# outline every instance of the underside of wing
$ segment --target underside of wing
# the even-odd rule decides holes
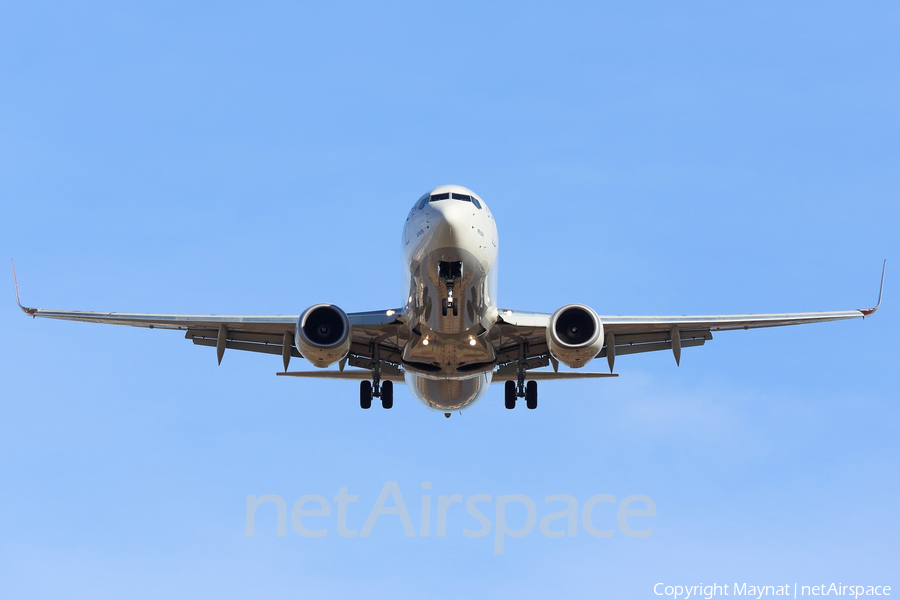
[[[61,311],[24,307],[19,305],[29,316],[52,319],[185,331],[185,338],[199,346],[216,347],[219,361],[226,349],[282,355],[286,370],[290,357],[303,357],[293,341],[299,315],[201,315],[179,314],[127,313],[85,311]],[[386,310],[347,314],[351,329],[350,352],[346,360],[352,366],[372,368],[374,357],[391,365],[400,365],[400,349],[405,341],[405,325],[399,310]]]
[[[590,379],[601,378],[618,377],[618,374],[612,373],[573,371],[558,372],[550,371],[533,370],[527,372],[527,379],[535,381],[562,380]],[[492,381],[493,384],[504,383],[507,378],[498,372],[494,377]]]
[[[13,264],[17,304],[28,316],[64,320],[185,331],[185,337],[196,345],[216,347],[219,363],[227,349],[282,355],[285,372],[291,358],[304,356],[296,346],[295,333],[301,315],[218,315],[131,313],[87,311],[63,311],[25,307],[21,302]],[[379,368],[387,376],[400,378],[401,352],[408,338],[407,328],[401,309],[393,309],[345,314],[337,309],[349,325],[349,346],[347,356],[340,362],[341,371],[348,362],[352,366],[371,370]]]
[[[382,373],[388,373],[392,368],[399,373],[402,365],[401,353],[410,335],[401,309],[391,310],[349,314],[352,330],[352,341],[346,363],[350,366],[369,370],[370,376],[377,363],[381,365]]]
[[[623,316],[599,315],[605,337],[605,343],[596,358],[607,357],[611,372],[616,356],[653,351],[672,350],[679,362],[681,348],[700,346],[711,340],[713,331],[740,330],[862,318],[873,313],[864,310],[807,313],[683,316]],[[544,367],[554,362],[547,343],[547,327],[552,315],[531,313],[524,318],[516,318],[517,314],[509,310],[498,327],[498,377],[513,377],[521,360],[528,371]]]
[[[611,372],[616,355],[672,349],[677,363],[683,347],[699,346],[712,339],[712,332],[793,325],[861,318],[874,314],[881,302],[884,279],[883,269],[878,301],[874,308],[843,311],[761,314],[673,316],[632,316],[594,315],[602,325],[604,336],[602,347],[592,348],[590,356],[607,358]],[[285,372],[291,358],[304,356],[295,345],[295,332],[300,315],[202,315],[60,311],[24,307],[19,300],[16,283],[17,302],[24,312],[33,317],[185,331],[185,337],[197,345],[215,347],[220,362],[226,349],[282,355]],[[523,371],[530,371],[553,365],[555,372],[534,373],[535,378],[566,378],[571,376],[557,372],[558,362],[550,352],[547,335],[553,314],[502,310],[489,335],[496,354],[495,379],[514,378]],[[350,328],[349,350],[336,373],[342,372],[345,365],[366,370],[352,373],[371,373],[378,369],[388,378],[402,378],[402,351],[409,338],[409,330],[401,309],[344,314]],[[327,377],[324,370],[322,375],[295,374],[294,376]],[[344,379],[352,379],[356,375],[339,375]]]
[[[652,351],[672,350],[678,363],[682,348],[702,345],[712,338],[712,332],[784,326],[862,318],[873,315],[880,306],[882,299],[885,269],[883,268],[877,304],[874,308],[838,311],[790,313],[718,315],[641,316],[596,315],[603,327],[604,343],[596,358],[606,357],[612,372],[615,356]],[[557,363],[548,350],[547,333],[553,314],[502,310],[498,324],[498,376],[514,376],[520,363],[529,370]]]
[[[290,372],[275,373],[280,376],[304,378],[348,380],[355,381],[364,381],[372,379],[372,372],[368,370],[358,369],[341,371],[328,370],[314,371]],[[406,383],[402,371],[395,368],[386,368],[382,365],[381,380],[388,380],[398,383]]]
[[[180,330],[185,332],[185,338],[198,345],[217,347],[221,350],[230,349],[279,354],[283,354],[283,342],[292,339],[298,315],[200,315],[178,314],[127,313],[80,311],[64,311],[22,308],[33,317],[73,321],[142,327],[152,329]],[[291,356],[300,356],[296,348],[292,348]]]

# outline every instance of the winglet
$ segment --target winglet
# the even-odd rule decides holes
[[[883,288],[884,284],[884,280],[886,265],[886,258],[884,261],[882,275],[877,304],[874,308],[866,309],[859,309],[863,313],[863,317],[870,316],[874,314],[880,306],[882,299]]]
[[[12,258],[11,260],[13,272],[17,303],[21,310],[27,314],[34,317],[38,309],[25,307],[21,304],[20,300],[18,287],[15,269],[14,261]]]

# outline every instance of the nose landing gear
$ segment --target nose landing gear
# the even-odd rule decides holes
[[[438,274],[439,278],[443,279],[448,291],[447,298],[442,299],[441,304],[442,316],[446,317],[451,310],[454,317],[459,315],[459,311],[458,300],[454,299],[453,292],[456,281],[462,276],[462,261],[439,261],[438,266]]]
[[[452,311],[453,316],[458,316],[458,301],[453,298],[452,291],[453,291],[451,286],[448,291],[448,297],[441,300],[442,317],[448,316],[448,312]]]

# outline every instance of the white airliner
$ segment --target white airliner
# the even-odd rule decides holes
[[[349,314],[332,304],[315,304],[299,315],[194,315],[113,313],[47,310],[22,307],[18,304],[29,316],[185,331],[185,337],[199,345],[215,347],[220,364],[226,348],[282,355],[285,376],[360,380],[360,406],[367,410],[376,396],[385,409],[393,406],[393,382],[406,383],[414,396],[429,408],[447,415],[469,407],[482,397],[492,381],[505,381],[505,407],[512,410],[521,397],[529,409],[537,408],[537,380],[612,377],[615,358],[619,355],[670,349],[679,364],[682,348],[703,345],[717,331],[791,325],[858,318],[873,315],[881,303],[884,269],[876,308],[828,312],[694,316],[601,316],[584,304],[567,304],[551,315],[502,309],[497,306],[497,258],[499,241],[495,221],[486,203],[476,194],[462,186],[448,185],[435,188],[417,199],[407,218],[401,241],[406,264],[407,294],[402,308]],[[558,371],[559,362],[576,369],[601,356],[607,359],[610,373]],[[287,372],[291,357],[304,357],[322,371]],[[339,370],[324,370],[337,363]],[[536,370],[551,365],[553,370]]]

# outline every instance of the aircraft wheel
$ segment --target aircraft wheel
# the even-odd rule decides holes
[[[510,380],[505,382],[505,408],[510,410],[515,408],[516,400],[516,383]]]
[[[441,299],[441,304],[442,316],[446,317],[448,313],[448,303],[446,298]]]
[[[392,408],[393,404],[393,381],[384,381],[381,385],[381,399],[382,405],[384,409],[388,409]]]
[[[365,380],[360,382],[360,407],[363,409],[368,409],[371,407],[372,397],[372,384],[369,380]]]
[[[527,408],[532,410],[537,408],[538,397],[537,390],[537,381],[528,381],[526,384],[526,404]]]

